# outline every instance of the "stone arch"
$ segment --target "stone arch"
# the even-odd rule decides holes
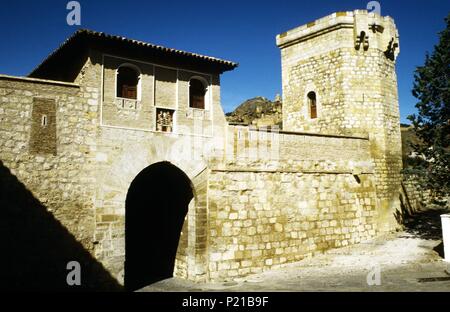
[[[147,167],[138,174],[130,185],[126,199],[125,226],[125,287],[129,290],[134,290],[163,279],[172,277],[175,263],[175,259],[179,241],[181,229],[188,210],[188,205],[194,197],[194,191],[192,183],[188,176],[181,170],[169,162],[158,162]]]
[[[123,63],[116,69],[115,82],[115,89],[116,89],[115,93],[116,97],[131,98],[129,99],[140,100],[141,98],[141,89],[142,81],[141,77],[142,77],[141,69],[137,65],[130,63]],[[131,85],[129,87],[135,88],[134,92],[135,92],[134,96],[128,96],[123,94],[123,90],[121,90],[122,84],[126,82],[121,82],[120,73],[124,70],[129,71],[129,75],[136,76],[131,80],[135,80],[134,82],[130,82]],[[127,79],[131,79],[130,77]]]
[[[205,182],[208,177],[207,164],[201,156],[190,160],[187,155],[183,157],[183,150],[190,146],[191,141],[187,140],[187,137],[174,140],[166,138],[154,137],[150,141],[146,138],[136,141],[129,140],[125,137],[121,142],[114,141],[116,145],[123,147],[109,150],[98,151],[96,158],[104,164],[98,174],[96,191],[94,203],[95,219],[96,219],[94,240],[96,256],[115,277],[123,284],[124,277],[125,243],[125,204],[127,192],[132,182],[141,171],[155,163],[168,161],[186,174],[192,182],[195,195],[189,206],[187,220],[188,226],[184,226],[183,232],[185,243],[180,245],[177,254],[176,261],[177,265],[174,274],[179,277],[197,281],[206,279],[206,242],[207,186]],[[117,129],[107,129],[109,137],[119,137]],[[199,271],[198,267],[205,268]],[[199,245],[200,240],[204,243]]]
[[[316,119],[317,117],[317,99],[316,92],[312,91],[310,91],[309,93],[308,91],[307,97],[308,99],[309,119]]]
[[[308,121],[313,122],[319,119],[322,115],[322,106],[320,93],[319,93],[317,88],[316,88],[315,84],[312,83],[308,83],[304,89],[304,91],[302,95],[303,101],[303,114],[304,118]],[[314,94],[315,98],[316,118],[311,118],[310,104],[310,100],[309,96],[310,94]]]
[[[204,78],[200,76],[192,76],[189,80],[189,107],[194,108],[196,108],[208,110],[209,108],[209,102],[210,90],[208,81]],[[199,92],[201,91],[196,89],[199,89],[194,87],[197,85],[202,89],[203,103],[201,107],[197,107],[195,99],[196,96],[200,96],[200,94],[194,94],[192,93],[196,91]]]

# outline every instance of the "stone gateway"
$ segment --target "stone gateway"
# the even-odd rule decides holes
[[[281,50],[283,99],[283,128],[256,128],[228,125],[220,101],[220,75],[235,68],[236,63],[88,30],[78,30],[26,77],[0,76],[0,155],[2,171],[38,203],[44,205],[53,222],[69,233],[74,244],[81,246],[114,280],[132,290],[173,275],[194,281],[225,280],[278,267],[330,249],[357,243],[396,229],[400,186],[401,146],[395,61],[399,51],[399,38],[393,19],[358,10],[351,12],[338,12],[276,36],[276,43]],[[0,191],[2,206],[14,211],[7,218],[21,218],[31,206],[16,211],[14,195]],[[11,270],[1,273],[3,280],[20,281],[20,276]],[[19,255],[11,250],[6,252],[11,262]],[[68,261],[78,259],[68,248]],[[101,280],[92,275],[90,282],[81,280],[81,284]],[[8,220],[5,229],[16,223]]]

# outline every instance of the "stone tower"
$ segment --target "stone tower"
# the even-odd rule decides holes
[[[381,232],[390,230],[396,227],[395,213],[400,208],[399,197],[401,161],[401,146],[397,84],[395,69],[395,61],[399,51],[399,36],[393,19],[363,10],[356,10],[352,12],[338,12],[278,35],[277,44],[281,50],[282,66],[283,102],[283,129],[289,131],[299,131],[369,137],[370,146],[377,186],[378,228]],[[355,176],[364,173],[354,172]]]

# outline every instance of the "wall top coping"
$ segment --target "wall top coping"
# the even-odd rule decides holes
[[[64,82],[52,80],[25,77],[21,76],[15,76],[0,74],[0,80],[13,80],[17,81],[34,83],[45,84],[49,84],[53,85],[71,87],[77,88],[81,87],[79,85],[74,83]]]
[[[292,135],[301,136],[313,136],[318,137],[337,138],[348,139],[365,140],[369,140],[369,136],[353,136],[347,135],[331,134],[327,134],[308,132],[285,131],[285,130],[270,129],[254,128],[248,126],[238,125],[229,125],[229,127],[245,129],[245,130],[259,132],[264,132],[280,134]]]
[[[370,13],[366,10],[353,10],[355,11],[340,12],[336,12],[324,17],[287,31],[276,36],[276,42],[278,47],[282,49],[296,43],[307,40],[327,32],[342,28],[354,28],[355,21],[359,20],[361,18],[367,19],[367,20],[377,24],[394,23],[393,19],[388,16],[381,16],[375,13]]]

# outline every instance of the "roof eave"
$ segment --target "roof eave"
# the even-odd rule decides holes
[[[163,53],[168,53],[169,55],[186,57],[198,61],[208,63],[216,67],[221,75],[221,73],[235,69],[239,64],[234,62],[190,52],[165,47],[119,36],[112,35],[85,29],[79,29],[67,39],[35,68],[28,74],[28,77],[32,77],[59,55],[63,49],[77,40],[85,38],[88,39],[98,39],[100,38],[114,42],[136,45],[136,47],[141,47],[146,48]]]

